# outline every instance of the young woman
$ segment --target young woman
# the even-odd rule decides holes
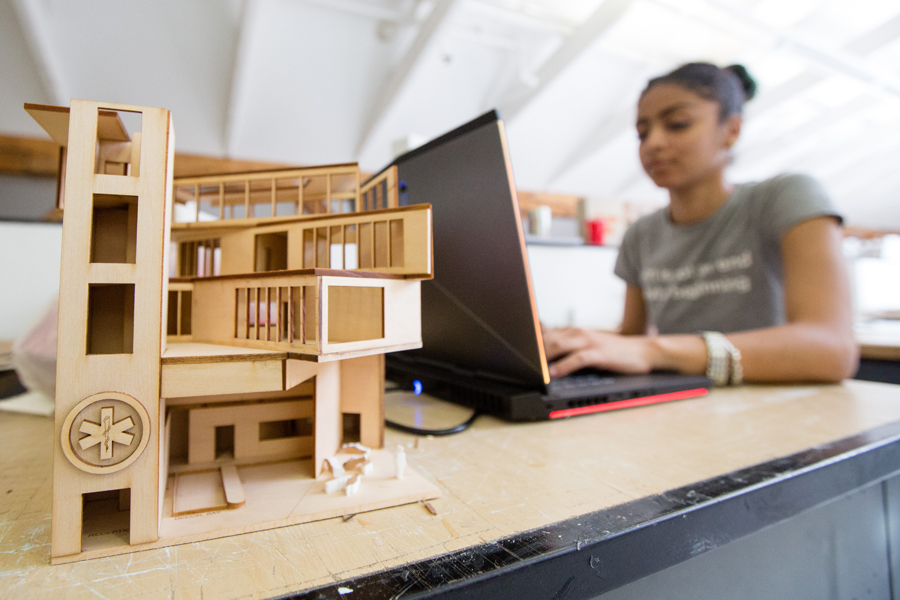
[[[642,167],[657,186],[669,190],[669,207],[641,218],[626,232],[615,271],[627,284],[622,336],[568,327],[544,332],[553,378],[588,366],[630,373],[641,373],[656,369],[676,370],[688,374],[707,374],[720,385],[745,381],[839,381],[854,374],[859,359],[852,329],[849,287],[841,252],[841,220],[818,184],[807,176],[781,175],[763,182],[731,185],[723,174],[741,130],[743,102],[753,96],[755,85],[742,66],[721,69],[708,63],[691,63],[650,81],[639,99],[637,123]]]

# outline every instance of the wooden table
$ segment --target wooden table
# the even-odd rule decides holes
[[[900,361],[900,319],[880,319],[857,325],[855,329],[857,341],[860,345],[862,359]]]
[[[367,598],[445,592],[451,598],[467,582],[469,597],[514,597],[537,576],[547,587],[536,595],[574,583],[594,595],[734,540],[852,490],[890,476],[900,469],[900,387],[849,380],[840,386],[747,387],[719,390],[703,398],[551,422],[512,424],[482,416],[468,432],[444,438],[420,439],[388,430],[387,447],[405,443],[410,465],[443,489],[435,517],[419,504],[360,514],[349,520],[336,519],[133,554],[55,566],[49,564],[52,420],[46,418],[0,413],[0,594],[5,598],[239,598],[268,598],[318,589],[310,598]],[[388,396],[388,417],[423,427],[439,427],[466,419],[467,410],[428,398],[396,392]],[[634,561],[633,546],[657,549]],[[519,577],[526,564],[532,579]]]
[[[855,327],[855,335],[860,347],[860,363],[858,371],[853,378],[865,380],[896,384],[900,384],[900,319],[894,318],[882,318],[859,323]]]

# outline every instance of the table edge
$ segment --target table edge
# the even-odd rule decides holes
[[[900,422],[896,422],[693,484],[436,557],[281,597],[299,600],[344,598],[338,588],[352,588],[354,598],[507,598],[542,597],[591,598],[719,547],[860,488],[874,484],[900,472]]]

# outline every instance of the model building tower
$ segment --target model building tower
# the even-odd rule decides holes
[[[92,526],[108,527],[111,521],[100,514],[96,523],[91,511],[112,505],[117,527],[128,532],[128,544],[156,541],[161,492],[159,475],[160,421],[160,356],[166,342],[160,320],[166,283],[165,262],[171,200],[171,185],[174,138],[169,111],[74,100],[70,109],[26,106],[67,149],[63,182],[66,202],[61,265],[53,495],[52,545],[54,556],[81,553],[83,527],[90,536]],[[118,113],[131,113],[140,124],[140,133],[129,138]],[[128,522],[120,523],[124,515],[131,516]]]
[[[362,186],[356,164],[172,179],[174,130],[167,110],[73,100],[71,108],[26,105],[26,109],[63,148],[58,207],[64,210],[60,297],[52,545],[54,563],[201,540],[376,509],[439,496],[436,487],[410,471],[401,482],[394,479],[393,457],[383,447],[384,352],[421,347],[420,280],[432,277],[430,206],[397,207],[396,168],[388,169]],[[326,494],[326,464],[339,471],[344,463],[359,471],[353,497]],[[356,452],[348,461],[341,452]]]

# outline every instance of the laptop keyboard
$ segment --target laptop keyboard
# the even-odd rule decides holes
[[[553,380],[549,383],[548,388],[551,393],[555,393],[611,384],[615,381],[615,377],[610,375],[592,374],[572,375]]]

